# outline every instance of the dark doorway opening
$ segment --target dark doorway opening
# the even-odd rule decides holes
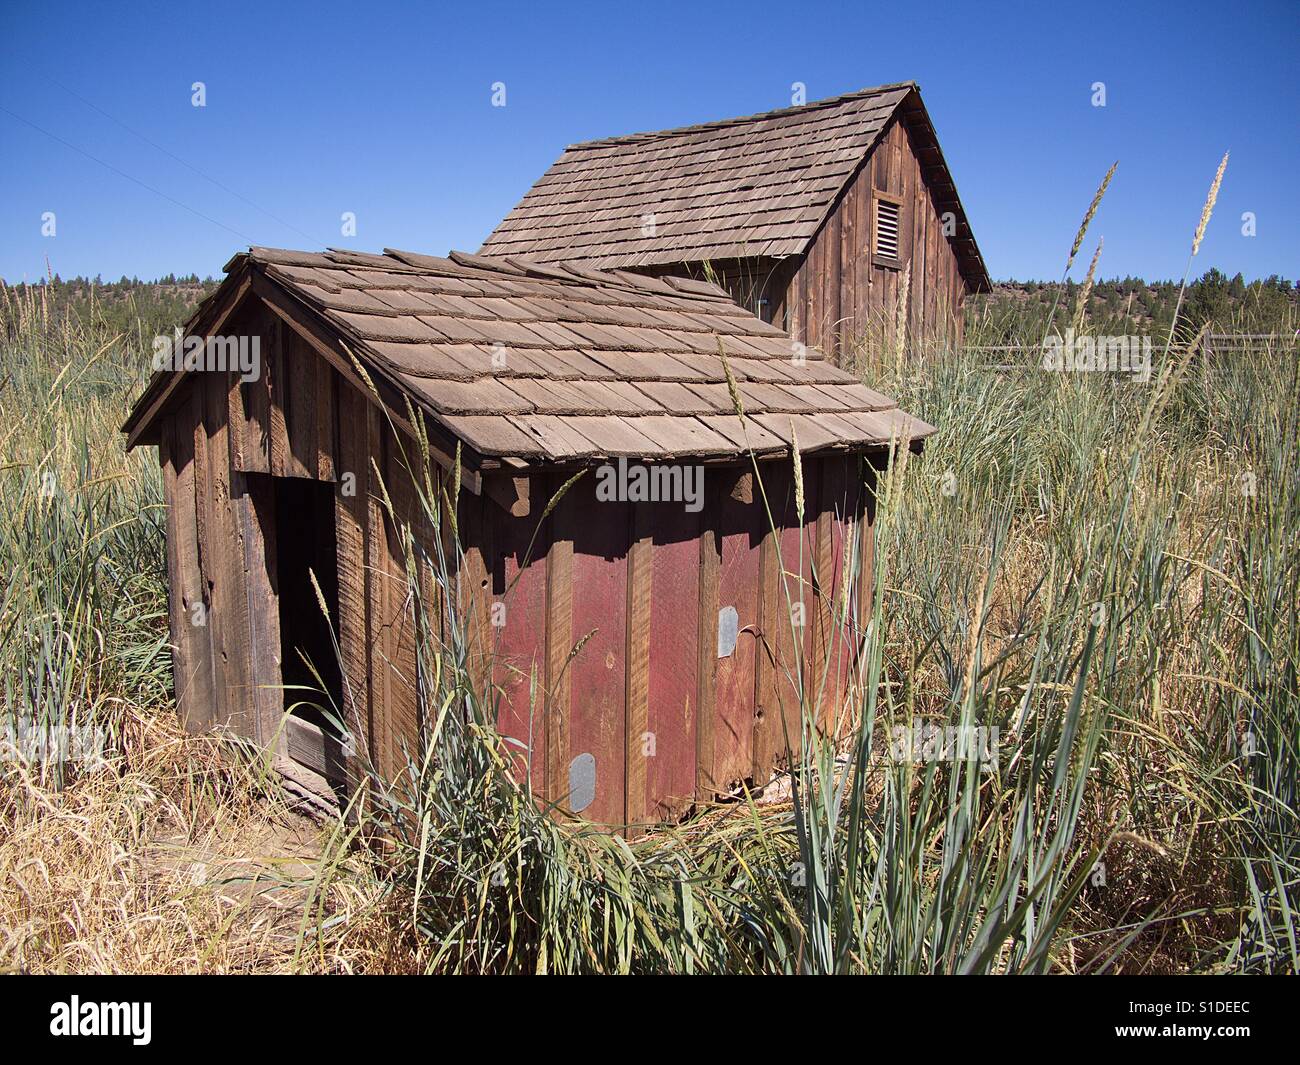
[[[333,484],[306,479],[278,477],[274,479],[276,571],[278,581],[281,667],[285,709],[316,726],[327,736],[342,740],[342,680],[331,622],[338,619],[338,583]],[[323,598],[328,618],[320,603]]]

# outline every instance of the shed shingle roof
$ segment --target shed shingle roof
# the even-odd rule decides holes
[[[905,439],[918,442],[935,430],[809,349],[802,361],[787,335],[733,303],[724,291],[706,282],[573,268],[453,252],[448,259],[388,249],[382,256],[340,251],[309,253],[253,247],[226,266],[232,274],[251,266],[316,313],[364,361],[377,368],[454,435],[480,454],[546,462],[617,456],[657,459],[737,455],[747,446],[732,406],[719,347],[725,352],[746,411],[750,444],[760,453],[786,449],[795,430],[801,449],[869,449]]]
[[[482,253],[527,256],[538,261],[572,261],[600,268],[637,268],[684,262],[755,257],[780,258],[804,253],[837,198],[900,106],[933,140],[933,131],[914,83],[876,87],[788,109],[688,127],[570,145],[486,240]],[[963,239],[963,273],[974,288],[987,286],[987,276],[940,154],[938,162]]]

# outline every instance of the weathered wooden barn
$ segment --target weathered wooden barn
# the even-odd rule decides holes
[[[593,141],[569,146],[482,245],[482,254],[522,255],[541,262],[567,261],[594,268],[704,277],[706,267],[742,306],[789,331],[795,339],[835,354],[888,334],[896,318],[903,273],[910,266],[906,313],[911,337],[960,340],[964,296],[991,289],[988,275],[917,85],[905,83],[873,88],[788,109],[683,128]]]
[[[189,729],[226,728],[325,778],[397,773],[426,735],[430,663],[416,652],[431,623],[465,617],[471,669],[494,694],[499,728],[515,740],[535,791],[604,824],[666,818],[741,781],[764,783],[784,750],[783,715],[798,714],[790,677],[800,662],[831,701],[853,667],[871,570],[872,483],[895,440],[917,448],[931,429],[820,356],[792,357],[792,341],[705,282],[470,255],[303,253],[254,248],[231,259],[224,282],[189,321],[186,336],[256,340],[257,373],[193,363],[156,372],[123,428],[130,446],[156,443],[164,475],[171,630],[179,707]],[[305,655],[343,716],[343,731],[307,707],[285,712],[304,695],[284,686],[315,685]],[[674,491],[652,502],[630,489],[633,469],[665,472]],[[433,503],[421,505],[419,436],[431,455]],[[790,453],[796,436],[802,454],[804,513],[797,514]],[[736,415],[719,350],[725,350],[746,417]],[[577,469],[590,468],[551,509],[546,504]],[[438,501],[444,491],[457,501],[454,527]],[[786,586],[802,623],[792,626]],[[610,494],[611,470],[625,491]]]

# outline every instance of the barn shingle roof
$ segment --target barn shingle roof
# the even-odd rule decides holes
[[[987,275],[914,83],[871,88],[793,108],[687,127],[570,145],[485,241],[482,254],[523,255],[538,261],[575,261],[598,268],[638,268],[684,262],[756,257],[780,258],[804,253],[841,193],[900,106],[921,131],[943,208],[956,214],[963,274],[974,288],[988,285]]]
[[[802,362],[787,335],[738,306],[720,288],[701,281],[598,271],[451,252],[449,259],[387,249],[382,256],[343,251],[312,253],[255,248],[230,260],[229,273],[251,266],[321,318],[364,362],[404,391],[446,429],[480,454],[544,462],[619,456],[658,459],[736,455],[750,445],[758,453],[787,450],[793,430],[802,450],[880,448],[894,440],[918,442],[935,430],[808,348]],[[719,347],[725,352],[748,417],[743,428],[730,399]]]

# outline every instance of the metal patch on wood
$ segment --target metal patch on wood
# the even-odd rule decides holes
[[[718,622],[718,658],[728,658],[734,651],[738,640],[739,628],[738,610],[733,606],[727,606],[719,609]]]
[[[582,753],[572,760],[569,769],[569,808],[576,813],[585,809],[594,802],[596,795],[596,759],[592,753]]]

